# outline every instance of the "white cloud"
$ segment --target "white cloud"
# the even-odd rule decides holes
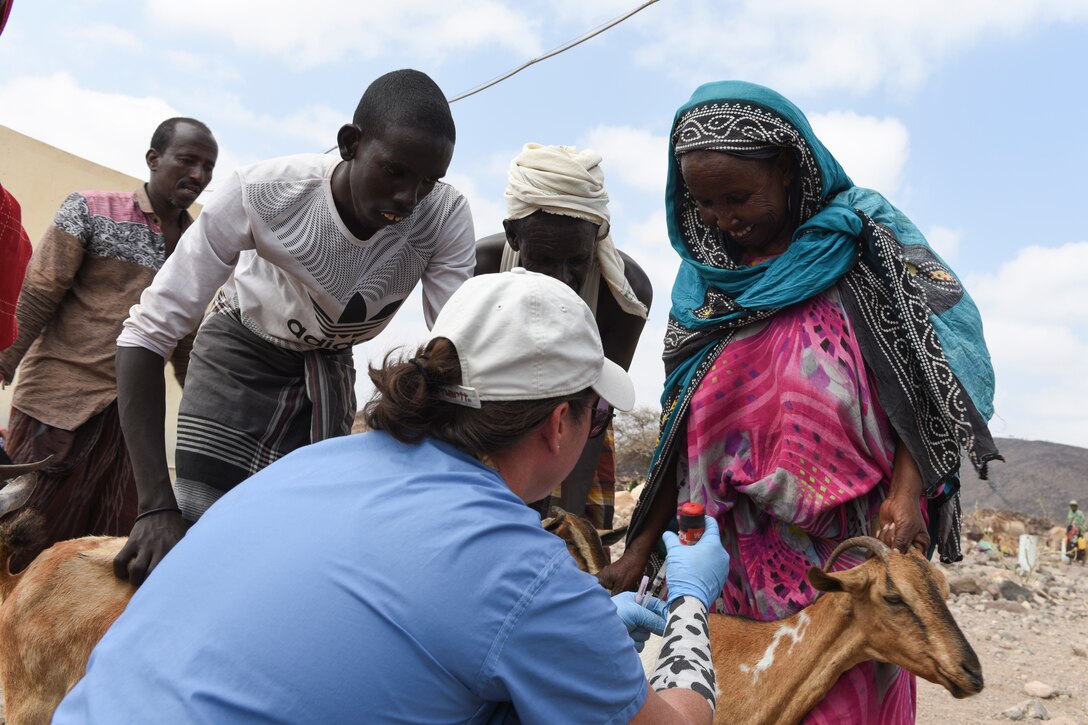
[[[443,180],[456,188],[468,199],[473,220],[475,237],[479,239],[485,236],[503,231],[502,221],[505,217],[505,209],[502,203],[492,199],[480,192],[477,184],[473,177],[459,173],[449,173]]]
[[[1015,258],[1001,266],[995,273],[970,276],[964,282],[981,309],[997,381],[995,433],[1082,446],[1088,446],[1088,379],[1083,376],[1084,361],[1088,359],[1088,285],[1084,285],[1082,270],[1088,266],[1088,241],[1055,247],[1024,247]]]
[[[635,387],[638,405],[657,406],[664,381],[664,369],[661,359],[665,331],[670,305],[671,289],[681,260],[668,242],[665,214],[662,210],[653,212],[650,216],[628,224],[619,218],[613,233],[616,245],[638,262],[651,280],[654,296],[649,318],[641,336],[630,371]]]
[[[662,209],[641,220],[625,224],[622,219],[617,221],[614,233],[616,246],[636,259],[649,276],[654,288],[655,296],[654,309],[667,308],[669,293],[680,263],[680,258],[672,247],[668,237],[665,213]]]
[[[958,228],[954,229],[938,225],[932,227],[925,235],[928,242],[941,258],[950,264],[954,264],[958,258],[961,243],[965,234],[963,229]]]
[[[13,78],[0,85],[0,123],[56,147],[138,178],[146,177],[147,169],[144,159],[153,130],[164,119],[181,114],[166,101],[155,96],[136,97],[123,94],[94,91],[83,88],[67,73],[58,73],[50,76],[38,77],[25,76]]]
[[[87,50],[100,51],[104,54],[112,54],[118,51],[134,53],[141,53],[147,50],[146,44],[131,31],[111,24],[103,23],[95,23],[81,26],[77,28],[68,28],[64,33],[67,43]]]
[[[286,115],[256,112],[244,104],[237,94],[229,92],[213,92],[202,90],[193,95],[191,105],[207,110],[214,115],[217,127],[241,129],[248,137],[256,137],[266,141],[273,140],[278,149],[272,155],[280,155],[323,151],[336,145],[336,134],[342,125],[351,121],[350,111],[346,113],[324,105],[316,105],[299,108]]]
[[[1080,0],[1024,0],[1000,4],[987,0],[920,0],[892,3],[863,0],[745,0],[724,4],[710,0],[692,0],[670,13],[663,3],[640,15],[638,25],[648,37],[638,58],[642,63],[672,70],[689,82],[691,78],[747,78],[773,87],[787,94],[815,94],[830,90],[866,92],[878,87],[909,89],[919,85],[945,58],[963,52],[983,40],[1026,33],[1044,24],[1088,20],[1088,4]]]
[[[205,193],[213,193],[217,182],[239,166],[254,162],[257,158],[234,152],[228,140],[240,133],[259,135],[277,149],[271,155],[320,151],[334,144],[336,131],[347,119],[340,113],[323,105],[301,108],[285,116],[257,113],[248,108],[234,95],[202,93],[191,98],[182,98],[183,112],[164,99],[154,96],[139,97],[84,88],[68,73],[58,73],[48,76],[20,76],[0,84],[0,123],[71,153],[138,178],[145,178],[147,171],[144,156],[154,129],[162,120],[174,116],[195,116],[208,123],[221,146],[214,179]],[[78,109],[79,123],[73,122],[73,109]]]
[[[347,57],[376,58],[396,52],[436,62],[454,53],[485,47],[502,47],[519,53],[536,54],[540,47],[537,19],[497,0],[449,0],[439,3],[426,0],[402,0],[396,3],[360,2],[353,0],[302,3],[268,0],[191,0],[185,4],[169,0],[147,0],[148,12],[155,21],[169,23],[172,27],[227,37],[238,47],[264,53],[304,67],[313,67]]]
[[[645,129],[622,126],[599,125],[589,130],[586,135],[584,146],[601,154],[606,188],[612,188],[619,181],[639,190],[653,192],[661,199],[665,186],[668,141],[666,136],[657,136]]]
[[[816,135],[836,158],[856,185],[879,190],[885,196],[892,197],[898,192],[902,184],[904,168],[909,154],[909,134],[902,122],[894,118],[878,118],[860,115],[852,111],[836,111],[823,114],[812,114],[809,119]]]

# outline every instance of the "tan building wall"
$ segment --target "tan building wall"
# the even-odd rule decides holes
[[[61,203],[71,192],[85,190],[133,191],[147,179],[138,179],[71,154],[0,125],[0,182],[21,204],[23,225],[34,245],[41,238]],[[172,465],[176,435],[176,417],[181,391],[168,367],[167,384],[167,443],[168,455]],[[6,425],[9,415],[13,386],[7,386],[0,394],[0,425]],[[191,210],[195,215],[199,208],[195,206]]]

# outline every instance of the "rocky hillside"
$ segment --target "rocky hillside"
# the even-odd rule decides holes
[[[1002,438],[995,441],[1006,461],[993,462],[990,467],[990,479],[983,482],[969,472],[965,472],[961,495],[965,514],[982,509],[1009,509],[1037,516],[1044,516],[1059,524],[1064,524],[1068,501],[1073,498],[1079,500],[1084,508],[1088,508],[1088,449],[1040,441]]]

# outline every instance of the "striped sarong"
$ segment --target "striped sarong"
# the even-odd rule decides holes
[[[196,521],[218,498],[246,478],[295,449],[313,442],[349,433],[357,404],[354,391],[355,373],[351,351],[293,351],[271,344],[246,328],[234,312],[220,312],[209,317],[201,327],[194,344],[178,420],[176,496],[185,519]]]

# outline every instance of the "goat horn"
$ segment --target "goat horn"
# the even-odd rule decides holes
[[[0,481],[14,478],[39,469],[45,465],[52,459],[52,454],[46,458],[40,461],[22,464],[0,465]]]
[[[861,536],[857,537],[853,537],[842,542],[835,548],[828,558],[824,566],[824,572],[829,571],[834,563],[841,554],[852,548],[858,547],[866,549],[886,564],[890,550],[884,543],[873,537],[867,536]]]

